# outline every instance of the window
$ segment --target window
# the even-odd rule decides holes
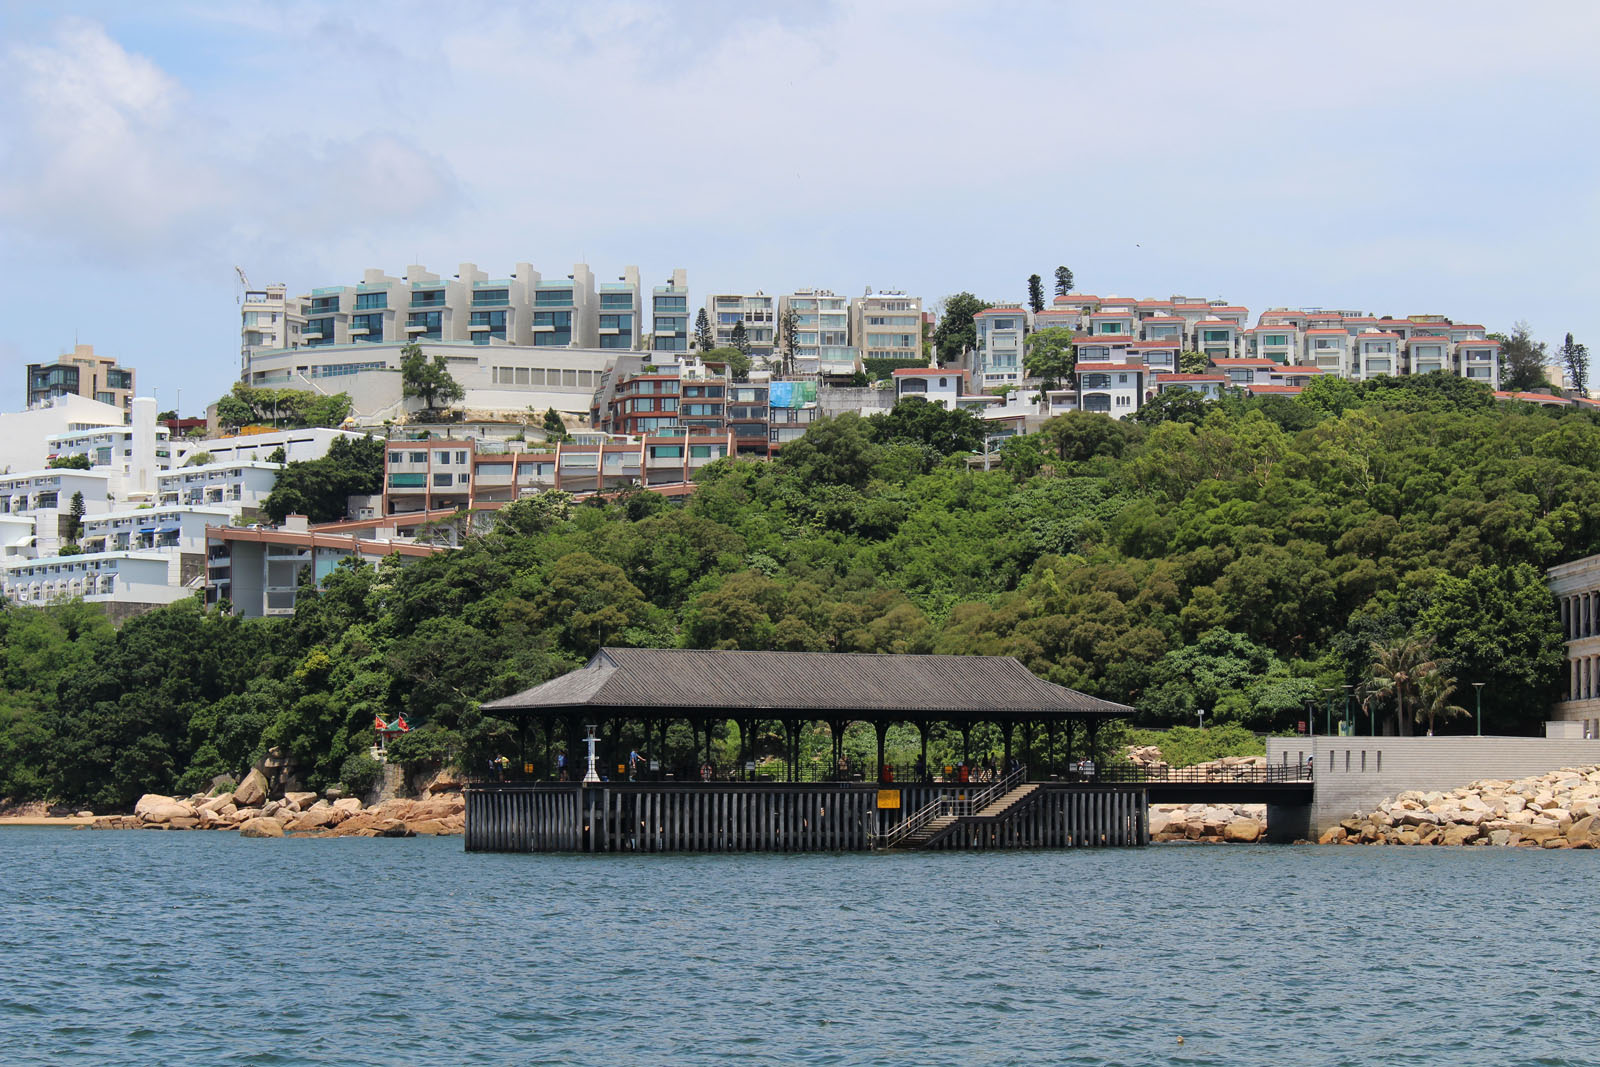
[[[711,446],[707,445],[690,445],[690,458],[711,458],[712,452]]]
[[[670,312],[687,312],[687,298],[683,296],[658,296],[654,297],[653,306],[655,313]]]
[[[572,312],[537,312],[533,313],[534,343],[539,346],[565,346],[571,343],[571,328]]]
[[[451,456],[450,451],[446,450],[438,453],[438,464],[447,465],[451,462]]]
[[[485,307],[504,306],[509,303],[509,290],[504,288],[486,289],[474,290],[472,304],[476,307]]]
[[[506,321],[507,313],[503,311],[472,311],[468,328],[474,344],[488,344],[492,339],[505,340],[507,335]]]
[[[441,288],[431,290],[414,290],[411,296],[411,307],[415,308],[438,307],[443,306],[445,302],[445,291]]]
[[[683,458],[683,447],[676,445],[655,445],[649,447],[650,458]]]
[[[571,306],[573,302],[573,293],[572,289],[547,290],[541,289],[536,291],[534,300],[535,306]]]
[[[601,310],[632,310],[634,306],[634,296],[631,292],[615,293],[601,292],[599,296]]]
[[[442,328],[442,313],[437,311],[430,312],[413,312],[408,315],[407,323],[408,327],[421,327],[421,331],[407,330],[412,334],[413,339],[426,340],[440,340]]]
[[[462,450],[455,453],[456,463],[460,465],[464,465],[468,463],[469,453],[466,451]]]
[[[565,387],[571,387],[576,388],[578,385],[576,369],[564,369],[561,371],[562,377],[562,385]]]
[[[1229,339],[1229,332],[1225,330],[1205,330],[1203,333],[1203,342],[1208,342],[1212,343],[1221,342],[1227,342]]]
[[[417,463],[426,464],[428,461],[428,452],[411,452],[409,455],[411,463]]]
[[[603,314],[598,317],[600,330],[613,329],[631,331],[632,318],[630,314]]]
[[[383,314],[354,315],[351,321],[352,339],[357,342],[374,343],[383,341]],[[357,330],[365,330],[365,333],[356,333]]]
[[[1131,398],[1125,395],[1120,395],[1115,398],[1116,407],[1126,407],[1131,405]]]
[[[515,368],[515,384],[524,386],[531,384],[530,368],[523,367]]]
[[[436,487],[449,487],[452,483],[453,477],[451,473],[447,472],[433,474],[432,484]]]
[[[387,292],[377,292],[375,293],[357,293],[355,304],[355,310],[380,309],[387,309]]]

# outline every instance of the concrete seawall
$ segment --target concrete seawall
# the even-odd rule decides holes
[[[1312,840],[1350,815],[1371,811],[1381,801],[1405,790],[1448,790],[1482,779],[1517,779],[1564,767],[1600,764],[1600,740],[1478,736],[1438,736],[1434,737],[1292,737],[1267,739],[1267,754],[1270,765],[1292,764],[1313,756],[1315,795],[1305,836]],[[1269,809],[1268,821],[1270,829],[1273,814]]]

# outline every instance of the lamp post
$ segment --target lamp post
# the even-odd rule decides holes
[[[1476,693],[1476,730],[1477,736],[1482,736],[1481,706],[1481,696],[1484,683],[1480,681],[1472,683]]]
[[[1330,736],[1332,735],[1331,719],[1331,704],[1332,694],[1336,691],[1336,687],[1323,687],[1323,692],[1327,694],[1326,701],[1325,733]]]
[[[1196,713],[1199,720],[1199,728],[1203,730],[1204,726],[1203,720],[1204,714],[1204,709],[1196,709]]]
[[[1342,731],[1347,736],[1352,734],[1351,713],[1351,701],[1353,686],[1347,683],[1343,688],[1345,692],[1345,702]]]

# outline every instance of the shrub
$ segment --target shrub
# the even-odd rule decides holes
[[[360,796],[369,792],[377,782],[382,773],[382,765],[365,752],[351,754],[340,767],[340,782],[353,795]]]

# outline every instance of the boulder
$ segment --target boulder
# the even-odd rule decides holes
[[[463,781],[459,768],[444,768],[432,777],[423,788],[424,794],[432,794],[458,792],[463,788]]]
[[[329,806],[320,806],[296,815],[293,822],[289,824],[288,829],[298,832],[323,829],[336,824],[344,818],[344,814]]]
[[[266,777],[259,769],[252,769],[234,791],[234,802],[242,808],[261,805],[266,801],[268,794],[268,785]]]
[[[1481,832],[1479,826],[1472,824],[1453,824],[1444,828],[1438,842],[1442,845],[1453,846],[1465,845],[1479,838]]]
[[[316,792],[294,791],[285,793],[284,799],[293,810],[300,811],[306,810],[317,802],[318,798]]]
[[[275,819],[259,817],[250,820],[242,824],[239,829],[240,836],[250,838],[261,838],[284,837],[284,830],[282,824]]]
[[[1530,825],[1521,827],[1519,832],[1524,840],[1542,845],[1551,840],[1561,837],[1558,827],[1545,825]]]
[[[335,809],[347,812],[351,814],[359,813],[362,809],[361,801],[358,798],[350,797],[334,800],[332,805]]]
[[[213,797],[199,805],[199,811],[204,812],[219,813],[225,808],[233,804],[233,795],[230,791]]]
[[[134,814],[143,821],[151,823],[165,823],[175,818],[191,818],[195,816],[195,810],[186,802],[177,800],[169,796],[154,794],[144,794],[135,805]]]
[[[1318,845],[1340,844],[1344,842],[1347,836],[1347,832],[1342,826],[1335,826],[1323,832],[1317,840]]]
[[[413,834],[418,835],[436,836],[446,834],[450,832],[441,820],[431,819],[426,819],[407,823],[406,825]]]
[[[392,818],[378,819],[373,827],[382,837],[405,837],[414,835],[405,822]]]
[[[1488,832],[1488,840],[1490,845],[1500,847],[1507,845],[1511,836],[1511,831],[1506,829],[1495,829]]]
[[[1223,831],[1223,839],[1228,842],[1253,843],[1260,839],[1264,829],[1263,825],[1254,819],[1242,818],[1227,823]]]

